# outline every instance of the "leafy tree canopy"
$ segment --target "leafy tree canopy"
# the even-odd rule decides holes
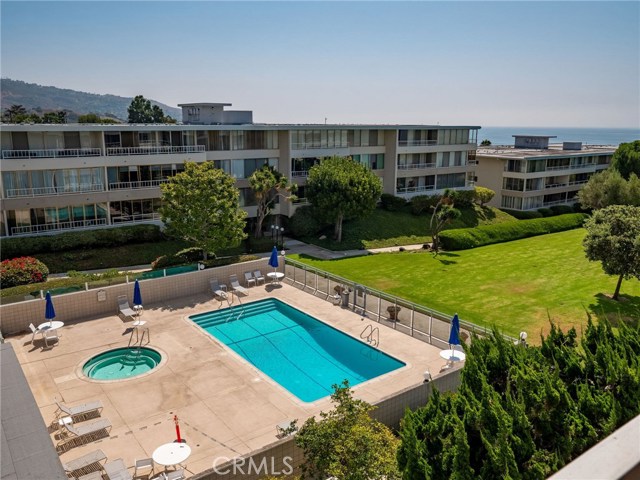
[[[127,110],[129,123],[175,123],[174,119],[168,116],[165,116],[163,111],[159,106],[155,105],[152,106],[151,102],[142,95],[137,95],[132,101]]]
[[[474,199],[481,207],[492,200],[496,192],[490,189],[485,187],[481,187],[477,186],[475,189]]]
[[[631,173],[629,180],[625,180],[621,174],[615,169],[610,169],[594,174],[578,193],[578,199],[581,206],[586,209],[598,209],[613,205],[640,205],[640,188],[638,184],[638,178],[635,173]]]
[[[433,249],[437,256],[437,254],[440,248],[440,234],[447,224],[461,216],[461,212],[456,208],[454,208],[454,200],[456,196],[456,192],[448,189],[446,189],[435,206],[433,208],[433,212],[430,221],[430,227],[433,243]]]
[[[289,186],[286,178],[272,167],[266,165],[252,173],[248,180],[257,202],[257,213],[254,236],[258,238],[262,237],[262,232],[264,219],[270,212],[275,202],[276,198],[280,197],[288,201],[296,198],[291,193],[296,190],[297,185]]]
[[[617,170],[622,176],[624,178],[628,180],[633,172],[638,176],[640,176],[640,139],[632,142],[620,144],[613,156],[611,164],[611,168]]]
[[[175,176],[167,183],[161,185],[163,205],[161,211],[163,221],[167,227],[167,233],[190,242],[203,250],[205,260],[210,253],[236,246],[246,237],[244,231],[246,212],[239,207],[239,192],[235,185],[233,177],[214,167],[212,162],[197,163],[185,161],[185,170]]]
[[[350,157],[335,157],[325,158],[318,164],[311,167],[305,189],[305,196],[312,204],[317,215],[326,221],[334,224],[334,239],[340,242],[342,238],[342,221],[361,216],[365,216],[373,211],[382,192],[381,180],[365,166],[355,161]]]
[[[335,407],[332,411],[320,413],[321,421],[311,418],[306,421],[296,436],[296,443],[304,452],[305,460],[303,466],[303,472],[311,478],[323,478],[334,477],[343,480],[355,480],[394,479],[399,478],[396,457],[399,441],[385,425],[370,417],[369,412],[374,408],[364,401],[353,398],[348,381],[345,380],[342,385],[333,385],[334,391],[331,397]]]
[[[636,278],[640,280],[640,207],[617,205],[595,211],[585,224],[587,234],[583,241],[586,257],[592,261],[601,261],[605,274],[618,276],[618,282],[612,299],[617,300],[619,295],[622,279]]]
[[[106,118],[101,117],[93,113],[78,116],[78,123],[85,124],[114,124],[121,123],[114,119],[106,117]]]
[[[61,124],[66,123],[69,110],[64,110],[43,113],[42,117],[37,112],[29,112],[21,105],[13,105],[5,110],[2,116],[3,121],[11,123],[32,123]],[[41,111],[41,109],[35,109]]]

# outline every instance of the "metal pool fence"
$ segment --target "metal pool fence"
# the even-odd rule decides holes
[[[443,348],[448,346],[449,331],[452,314],[446,314],[352,281],[286,257],[285,264],[285,278],[294,286],[306,292],[348,308],[365,317],[388,326],[433,345]],[[472,334],[486,336],[492,333],[490,329],[460,320],[461,336],[466,339]],[[512,337],[503,335],[507,340],[516,341]]]

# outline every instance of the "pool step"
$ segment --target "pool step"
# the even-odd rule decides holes
[[[202,318],[192,318],[192,320],[201,327],[205,328],[217,325],[225,322],[229,320],[231,315],[231,320],[235,320],[240,312],[242,312],[240,318],[262,314],[278,310],[275,303],[271,301],[267,301],[265,302],[258,302],[242,305],[244,306],[236,305],[232,309],[226,308],[208,314],[204,314]]]

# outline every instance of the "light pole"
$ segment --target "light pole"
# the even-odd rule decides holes
[[[271,227],[271,232],[272,242],[274,238],[274,231],[276,228],[276,226],[272,224]]]
[[[284,251],[284,227],[280,227],[280,239],[282,247],[283,253]]]

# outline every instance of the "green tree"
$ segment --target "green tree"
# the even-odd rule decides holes
[[[291,193],[297,189],[296,185],[289,186],[286,178],[272,167],[266,165],[252,173],[248,180],[257,202],[257,214],[254,235],[257,238],[261,238],[264,219],[270,212],[273,207],[275,200],[279,197],[284,200],[289,201],[295,198]]]
[[[439,252],[440,244],[440,234],[446,225],[457,218],[461,217],[461,212],[455,208],[453,199],[455,196],[455,191],[447,189],[437,203],[433,208],[433,212],[430,221],[430,228],[432,239],[433,250],[436,254]]]
[[[474,200],[482,207],[487,203],[491,201],[495,195],[495,191],[488,188],[482,187],[475,187],[475,191]]]
[[[209,252],[214,254],[219,250],[237,246],[247,235],[243,232],[246,214],[239,206],[239,192],[235,185],[235,179],[214,166],[213,162],[206,162],[199,164],[192,162],[185,162],[185,170],[171,178],[169,182],[161,185],[163,206],[161,210],[162,220],[166,225],[168,234],[185,240],[202,249],[206,261]]]
[[[633,172],[638,176],[640,176],[640,139],[632,142],[620,144],[613,156],[610,168],[617,170],[621,174],[623,178],[628,180]]]
[[[373,211],[382,191],[381,180],[365,166],[355,161],[350,157],[334,157],[323,159],[320,163],[311,167],[305,189],[305,196],[312,203],[315,212],[328,222],[334,224],[334,239],[339,242],[342,240],[342,226],[344,220],[365,216]]]
[[[85,124],[115,124],[120,123],[116,120],[111,118],[105,117],[107,118],[102,118],[96,114],[92,113],[87,114],[78,116],[78,123]]]
[[[27,111],[23,105],[18,104],[14,104],[5,110],[3,117],[7,122],[14,123],[18,123],[20,118],[26,116]]]
[[[586,257],[591,261],[601,261],[605,274],[618,276],[618,280],[614,294],[612,298],[618,300],[622,279],[640,278],[640,207],[621,205],[615,205],[595,211],[585,224],[587,234],[583,241]]]
[[[344,480],[355,480],[392,479],[399,478],[396,456],[399,443],[388,427],[371,417],[368,413],[375,408],[363,401],[353,398],[348,381],[345,380],[341,386],[333,385],[334,391],[331,397],[336,408],[328,412],[320,412],[320,422],[313,417],[305,422],[296,436],[295,442],[304,452],[305,459],[302,471],[311,478],[335,477]]]
[[[42,123],[51,124],[61,124],[66,123],[67,116],[67,112],[62,110],[60,111],[50,112],[44,113],[42,119]]]
[[[629,184],[621,175],[618,171],[612,169],[608,169],[590,177],[588,182],[582,187],[578,193],[578,200],[581,206],[585,209],[600,209],[612,205],[622,205],[630,203],[630,199]]]
[[[491,146],[492,144],[491,140],[485,139],[479,144],[482,146]]]
[[[163,110],[157,105],[152,105],[150,100],[141,95],[137,95],[132,101],[127,110],[128,112],[128,123],[176,123],[171,117],[165,117]]]

